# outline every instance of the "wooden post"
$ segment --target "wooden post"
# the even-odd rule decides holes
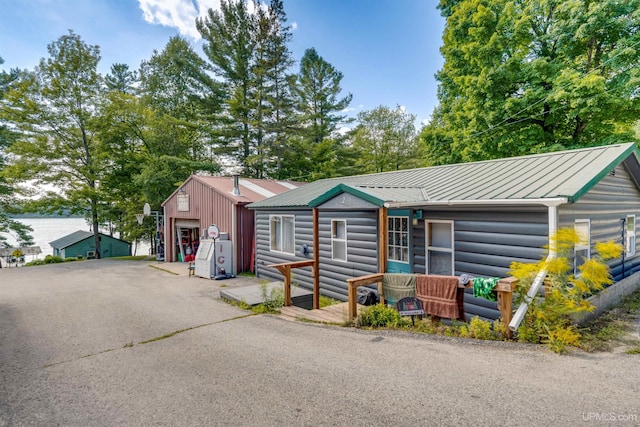
[[[380,244],[379,251],[379,273],[385,273],[387,268],[388,250],[388,217],[387,210],[384,206],[379,209],[379,240]]]
[[[310,260],[306,260],[304,261],[297,261],[285,263],[268,265],[267,268],[275,268],[283,275],[284,281],[283,280],[284,288],[284,306],[291,306],[291,271],[293,268],[312,267],[312,273],[315,268],[314,265],[316,261]]]
[[[288,264],[284,268],[283,277],[284,275],[284,306],[291,306],[291,268]]]
[[[372,274],[355,278],[346,279],[348,291],[348,306],[349,320],[351,321],[357,317],[357,288],[360,286],[364,286],[369,285],[375,283],[379,283],[382,281],[383,275],[382,273],[375,273],[377,274]]]
[[[350,322],[355,319],[357,315],[357,287],[350,284],[348,286],[348,318]]]
[[[500,279],[496,287],[498,302],[498,307],[500,311],[503,325],[509,338],[512,338],[512,332],[508,327],[512,317],[512,304],[513,292],[519,280],[514,277],[507,277],[509,278]]]
[[[313,284],[313,309],[319,309],[320,301],[320,285],[319,276],[320,272],[319,263],[319,216],[319,212],[317,208],[313,208],[313,256],[314,264],[312,268]]]
[[[380,229],[379,240],[380,244],[379,251],[379,273],[385,273],[387,269],[388,255],[388,209],[382,206],[379,210],[379,231]],[[379,303],[383,305],[385,304],[383,296],[381,281],[378,285]]]

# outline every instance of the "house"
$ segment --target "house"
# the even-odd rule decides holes
[[[95,238],[93,232],[79,230],[51,242],[50,245],[53,249],[53,255],[65,258],[74,257],[95,258]],[[127,256],[131,255],[131,243],[118,239],[99,232],[100,238],[100,258],[123,256]]]
[[[254,212],[247,209],[247,205],[300,187],[303,183],[257,179],[245,179],[238,176],[228,177],[219,177],[192,175],[162,203],[165,218],[163,236],[166,262],[184,261],[187,256],[196,254],[200,239],[214,223],[221,233],[221,239],[230,239],[233,245],[233,274],[240,272],[253,270],[254,236]]]
[[[258,277],[281,281],[280,273],[267,265],[313,259],[317,268],[295,269],[293,280],[308,289],[319,285],[321,294],[344,300],[348,297],[345,279],[380,272],[399,272],[456,275],[466,274],[477,277],[506,277],[512,261],[535,262],[541,259],[550,235],[559,227],[575,227],[584,239],[575,249],[574,268],[590,257],[594,242],[612,240],[625,244],[623,258],[609,262],[615,281],[640,270],[636,240],[637,220],[640,213],[640,153],[635,144],[629,143],[519,157],[320,180],[298,189],[249,205],[256,213],[256,272]],[[466,293],[465,312],[490,319],[498,316],[496,304]]]

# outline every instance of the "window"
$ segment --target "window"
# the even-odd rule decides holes
[[[409,218],[407,217],[388,217],[388,260],[409,263],[409,240],[408,236],[409,224],[408,226]]]
[[[270,229],[271,251],[275,251],[294,254],[295,239],[294,236],[294,216],[278,216],[274,215],[270,217]]]
[[[574,275],[579,275],[579,267],[585,263],[590,257],[590,220],[576,220],[574,224],[574,228],[578,235],[580,240],[574,247]]]
[[[347,261],[347,243],[346,224],[346,220],[332,220],[331,224],[332,230],[331,238],[332,246],[332,259],[337,260],[343,261]]]
[[[426,221],[426,243],[427,251],[426,268],[427,274],[447,275],[450,276],[454,275],[453,231],[453,221]]]
[[[628,215],[626,219],[626,225],[625,252],[626,256],[634,256],[636,252],[636,215]]]

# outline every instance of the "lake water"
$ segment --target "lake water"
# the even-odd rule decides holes
[[[90,227],[83,218],[21,218],[16,220],[30,226],[34,230],[31,234],[34,239],[34,246],[40,246],[43,253],[36,257],[27,256],[26,262],[33,260],[31,258],[43,258],[47,255],[53,255],[53,250],[49,243],[60,238],[79,230],[90,231]],[[135,242],[132,245],[132,254],[143,255],[149,254],[150,246],[148,242],[140,242],[136,250]],[[0,233],[1,234],[8,237],[9,244],[16,245],[16,240],[12,236],[5,233]]]

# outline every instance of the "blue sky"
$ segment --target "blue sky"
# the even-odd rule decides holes
[[[442,66],[443,61],[439,52],[444,20],[439,14],[434,0],[283,0],[288,21],[294,28],[291,48],[295,61],[299,60],[307,48],[314,47],[321,56],[344,74],[343,93],[353,93],[350,115],[382,105],[392,107],[403,105],[409,113],[417,115],[418,122],[428,119],[437,103],[437,86],[434,75]],[[47,45],[71,29],[82,37],[86,43],[100,46],[102,57],[99,67],[104,74],[114,62],[125,63],[135,69],[156,50],[162,50],[171,36],[181,34],[191,41],[196,51],[203,57],[202,44],[194,24],[195,17],[206,13],[207,8],[217,8],[220,0],[2,0],[0,8],[0,55],[5,61],[1,68],[33,68],[47,53]]]

